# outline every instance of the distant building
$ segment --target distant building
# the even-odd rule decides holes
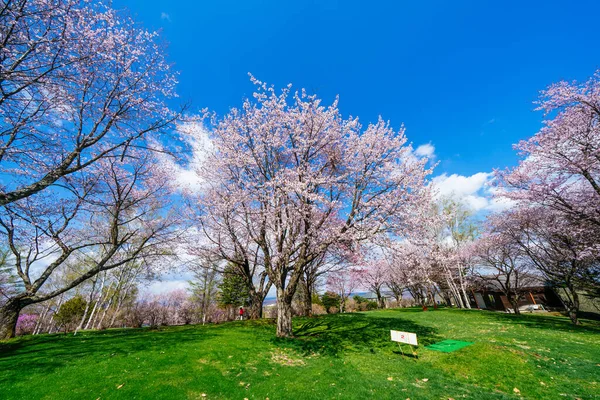
[[[563,310],[564,306],[562,301],[556,291],[550,286],[540,279],[536,279],[529,282],[527,286],[519,288],[521,296],[519,303],[519,309],[527,308],[528,305],[532,309]],[[502,289],[501,285],[497,281],[490,279],[484,279],[479,281],[475,288],[472,291],[471,303],[478,308],[500,311],[511,312],[513,307]]]

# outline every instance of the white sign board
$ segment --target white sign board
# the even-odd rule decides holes
[[[391,340],[397,342],[404,343],[416,346],[418,346],[417,340],[417,336],[415,333],[403,332],[399,331],[391,330]]]

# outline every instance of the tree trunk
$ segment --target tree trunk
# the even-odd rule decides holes
[[[574,325],[578,325],[581,323],[578,319],[578,313],[580,305],[579,298],[578,294],[574,288],[568,288],[571,292],[572,300],[570,303],[568,310],[569,317],[571,321]]]
[[[450,289],[454,298],[455,298],[456,305],[460,308],[465,308],[465,306],[463,302],[463,299],[458,290],[452,278],[451,277],[449,271],[446,276],[447,282]]]
[[[467,309],[471,309],[471,307],[469,297],[464,287],[461,282],[461,289],[462,293],[464,296],[464,303]]]
[[[264,298],[266,297],[266,293],[262,291],[258,290],[259,291],[250,290],[250,303],[248,309],[248,313],[249,319],[261,319],[263,316],[263,306]]]
[[[51,301],[47,301],[47,305],[42,313],[38,319],[36,326],[33,332],[33,336],[39,334],[43,327],[44,321],[51,307]]]
[[[303,315],[307,317],[312,316],[312,289],[310,283],[305,280],[301,283],[301,288],[304,292],[303,307]]]
[[[385,303],[380,291],[381,290],[376,290],[376,294],[377,298],[378,308],[383,309],[385,308]]]
[[[447,306],[451,307],[452,305],[451,296],[452,295],[447,292],[446,291],[443,295],[444,300]]]
[[[112,328],[120,311],[122,304],[122,302],[123,298],[119,297],[119,299],[117,303],[117,305],[114,311],[109,324],[108,327],[111,328]]]
[[[95,293],[96,284],[97,282],[98,277],[97,275],[93,281],[93,282],[92,286],[87,303],[86,304],[81,320],[79,324],[75,330],[74,335],[75,336],[79,330],[83,328],[86,321],[86,317],[89,320],[91,316],[92,315],[88,315],[89,309]]]
[[[56,307],[55,311],[54,311],[50,320],[48,328],[48,332],[49,334],[52,333],[54,326],[54,319],[56,314],[60,309],[61,305],[62,306],[64,298],[64,293],[60,295],[59,300]]]
[[[462,266],[458,263],[456,264],[458,273],[460,290],[459,292],[463,297],[464,295],[464,304],[466,308],[471,309],[470,300],[465,288],[464,274]]]
[[[518,298],[517,298],[513,296],[506,296],[513,307],[513,310],[516,315],[520,315],[520,312],[518,304]]]
[[[108,311],[112,305],[114,297],[114,296],[115,295],[111,296],[108,302],[109,303],[105,303],[105,307],[102,313],[102,315],[100,319],[97,324],[96,329],[99,330],[102,328],[102,325]]]
[[[403,290],[399,289],[399,288],[395,286],[391,288],[392,292],[398,306],[399,306],[402,300],[402,298]]]
[[[15,337],[16,333],[16,326],[19,315],[23,305],[18,301],[13,300],[9,300],[0,310],[0,340],[6,340]]]
[[[112,328],[114,324],[122,306],[123,302],[127,296],[128,295],[133,283],[133,281],[130,282],[130,283],[123,288],[120,289],[117,293],[118,300],[116,308],[112,316],[109,326],[109,328]]]
[[[101,306],[105,307],[104,308],[101,316],[99,321],[94,321],[94,324],[96,324],[96,328],[94,329],[100,330],[105,317],[108,311],[108,310],[112,305],[113,300],[115,295],[115,293],[110,294],[113,286],[113,282],[112,281],[107,290],[106,298],[105,296],[103,300],[101,295],[99,301],[102,301]],[[93,330],[93,326],[92,324],[92,328]]]
[[[97,308],[99,304],[102,299],[103,293],[102,293],[105,283],[106,277],[106,273],[105,271],[99,290],[99,294],[98,298],[95,303],[87,322],[84,329],[88,330],[91,326],[92,330],[95,322]]]
[[[292,310],[291,301],[288,301],[282,289],[277,289],[277,299],[276,303],[277,311],[277,331],[276,333],[277,337],[292,337],[293,333],[292,326]]]

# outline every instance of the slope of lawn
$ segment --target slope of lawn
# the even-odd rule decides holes
[[[600,323],[585,320],[581,327],[574,327],[563,317],[535,315],[516,316],[482,311],[440,310],[424,312],[416,309],[405,309],[327,316],[295,320],[296,339],[279,340],[274,337],[275,328],[272,321],[236,322],[218,325],[169,327],[157,330],[131,329],[85,332],[74,335],[48,335],[20,338],[0,344],[0,399],[272,399],[457,399],[461,398],[484,399],[526,398],[537,399],[585,399],[600,398]],[[420,342],[418,359],[400,356],[397,344],[390,342],[389,329],[417,332]],[[452,353],[435,352],[422,347],[445,339],[472,341],[473,345]]]

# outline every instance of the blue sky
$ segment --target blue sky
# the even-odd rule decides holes
[[[291,82],[297,87],[304,87],[328,101],[340,94],[340,108],[345,115],[359,116],[363,122],[374,121],[380,114],[398,128],[404,122],[410,140],[416,146],[432,143],[439,165],[434,174],[441,189],[446,192],[455,191],[477,210],[494,209],[486,183],[490,181],[492,169],[516,164],[516,156],[511,145],[539,130],[542,114],[533,110],[538,91],[561,79],[586,79],[600,66],[600,42],[598,38],[599,2],[509,1],[494,2],[376,1],[199,1],[115,0],[113,6],[126,9],[148,28],[162,30],[163,37],[169,44],[169,58],[180,72],[179,94],[197,109],[205,107],[222,114],[253,92],[247,73],[279,87]]]
[[[329,101],[339,93],[343,112],[371,122],[381,115],[397,126],[404,122],[410,140],[416,145],[432,142],[440,164],[436,173],[468,175],[515,163],[516,158],[511,146],[517,140],[531,135],[539,128],[542,115],[532,109],[538,90],[559,79],[584,79],[600,66],[600,46],[597,17],[600,13],[600,2],[503,2],[303,1],[183,1],[117,0],[113,6],[127,9],[148,28],[162,29],[164,39],[169,43],[170,59],[181,73],[179,93],[197,107],[207,107],[222,114],[253,91],[246,73],[251,72],[261,80],[281,86],[291,82],[297,87],[305,87]]]

